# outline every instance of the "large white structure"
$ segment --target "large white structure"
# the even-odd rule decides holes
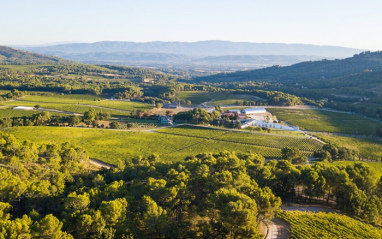
[[[12,109],[16,110],[34,110],[34,107],[19,106],[17,106]]]
[[[291,127],[275,123],[269,122],[269,123],[265,121],[259,120],[249,120],[245,122],[242,122],[242,128],[245,128],[249,126],[254,126],[272,129],[286,130],[291,131],[299,131],[299,127]]]
[[[242,109],[241,112],[243,114],[251,115],[252,114],[262,114],[267,113],[266,109],[264,108],[250,108],[246,109]]]

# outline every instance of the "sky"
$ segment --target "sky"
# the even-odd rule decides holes
[[[0,7],[0,45],[31,45],[70,42],[125,41],[147,42],[152,41],[184,41],[191,42],[205,40],[225,40],[237,42],[294,43],[341,46],[372,50],[382,50],[382,16],[380,12],[382,8],[381,0],[236,0],[79,0],[3,0]]]

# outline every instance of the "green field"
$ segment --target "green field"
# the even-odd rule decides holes
[[[351,114],[343,113],[339,113],[319,110],[287,109],[271,108],[267,108],[268,111],[277,116],[277,118],[286,121],[291,124],[299,127],[309,131],[324,132],[335,132],[349,134],[357,134],[355,133],[366,135],[374,135],[376,131],[377,127],[381,125],[380,123],[370,120],[364,118],[360,116]]]
[[[68,112],[78,113],[83,114],[84,112],[89,110],[89,108],[94,108],[94,109],[97,113],[100,112],[108,113],[112,116],[115,117],[126,116],[130,116],[130,114],[131,113],[122,111],[111,109],[100,108],[89,105],[89,106],[75,104],[71,104],[49,103],[41,103],[22,101],[13,101],[9,102],[4,102],[0,103],[0,105],[5,106],[32,106],[38,105],[42,108],[53,109]]]
[[[336,161],[332,163],[335,165],[339,165],[341,166],[354,165],[355,163],[359,163],[364,164],[370,166],[371,170],[373,170],[375,174],[376,178],[378,178],[379,179],[382,175],[382,163],[378,162],[373,162],[355,161],[357,162],[351,161]]]
[[[184,92],[179,92],[177,96],[179,99],[186,100],[190,100],[193,106],[194,105],[198,105],[204,102],[208,101],[213,100],[212,102],[208,103],[209,106],[222,105],[232,105],[237,101],[244,101],[242,100],[250,101],[254,101],[258,100],[258,98],[254,96],[250,95],[240,95],[221,93],[215,93],[196,91],[182,91]]]
[[[149,110],[154,107],[146,103],[138,102],[133,102],[113,100],[109,100],[99,96],[89,95],[79,95],[74,94],[66,95],[55,94],[51,94],[41,95],[32,95],[24,97],[20,101],[30,102],[34,102],[34,104],[47,103],[73,104],[96,106],[128,111],[138,110]]]
[[[178,127],[175,127],[160,129],[156,132],[179,135],[197,137],[217,140],[218,141],[237,143],[247,145],[253,145],[271,148],[276,148],[281,149],[285,147],[294,147],[298,148],[302,151],[305,151],[305,155],[311,155],[311,152],[320,150],[323,146],[315,140],[305,138],[297,137],[287,137],[253,133],[245,132],[240,132],[225,130],[218,130],[210,129],[202,127],[186,126],[182,126]]]
[[[323,140],[327,142],[331,142],[340,146],[342,146],[353,149],[358,150],[362,158],[377,160],[382,160],[382,141],[378,140],[365,139],[357,138],[344,137],[331,135],[321,134],[317,134],[317,136],[323,139]]]
[[[38,144],[55,142],[60,143],[68,141],[72,142],[83,147],[89,151],[91,157],[110,163],[116,163],[118,159],[130,159],[140,155],[147,156],[153,153],[159,154],[163,160],[170,161],[179,160],[183,160],[185,157],[201,153],[216,153],[225,150],[239,152],[256,152],[261,154],[266,157],[281,157],[281,149],[268,148],[252,145],[205,139],[206,138],[189,137],[185,136],[160,133],[144,132],[121,131],[104,129],[78,128],[62,127],[41,127],[34,126],[30,127],[8,128],[6,132],[12,133],[18,138],[22,140],[28,139]]]
[[[311,212],[289,211],[283,211],[277,215],[290,224],[290,238],[297,239],[325,238],[330,239],[345,238],[349,239],[372,238],[382,238],[382,230],[356,220],[344,215],[341,215],[333,213],[326,213],[322,212],[316,213]]]
[[[29,117],[35,114],[41,113],[44,111],[38,110],[14,110],[11,108],[0,108],[0,118],[4,118],[21,117],[25,116]],[[49,112],[51,116],[54,115],[62,115],[61,113]]]

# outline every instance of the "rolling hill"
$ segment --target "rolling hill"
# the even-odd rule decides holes
[[[364,52],[342,60],[325,60],[304,62],[284,67],[278,66],[274,66],[262,69],[249,71],[242,71],[231,73],[225,73],[196,78],[195,81],[200,82],[229,82],[236,81],[240,82],[251,81],[262,81],[283,83],[292,81],[294,83],[302,81],[320,80],[323,81],[326,79],[349,76],[355,74],[368,73],[376,71],[382,71],[382,52]]]
[[[0,63],[5,64],[42,64],[63,63],[70,63],[71,61],[52,56],[48,56],[35,53],[17,49],[5,46],[0,46]]]

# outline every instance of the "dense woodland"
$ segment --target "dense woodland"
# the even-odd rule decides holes
[[[259,154],[222,152],[217,154],[202,154],[189,157],[179,162],[171,163],[154,155],[145,158],[139,157],[127,162],[120,161],[115,169],[98,171],[88,170],[88,153],[82,148],[69,143],[36,145],[32,142],[20,142],[11,135],[1,133],[2,166],[0,170],[1,185],[0,194],[1,205],[0,232],[6,238],[148,238],[260,238],[258,225],[263,218],[270,218],[278,211],[281,201],[319,201],[330,204],[335,203],[337,208],[349,214],[371,223],[379,223],[382,218],[382,181],[377,179],[369,167],[361,164],[345,167],[332,165],[326,162],[318,163],[311,166],[294,166],[289,159],[264,163],[264,158]]]

